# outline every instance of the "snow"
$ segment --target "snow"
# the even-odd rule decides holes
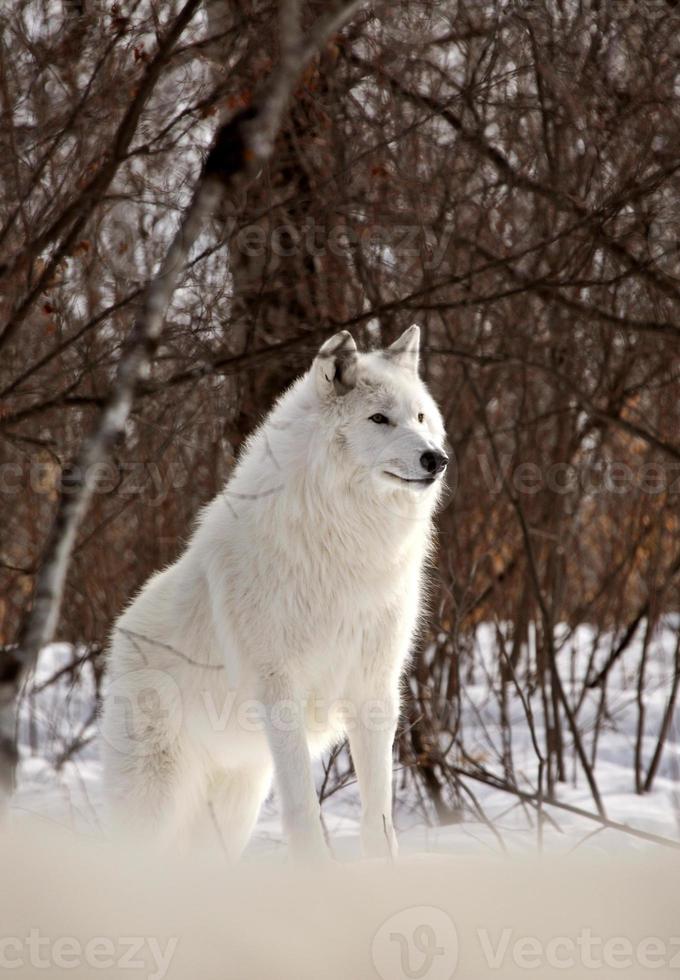
[[[101,780],[96,709],[96,679],[92,663],[83,657],[83,649],[57,642],[44,650],[24,698],[20,714],[21,760],[12,808],[16,821],[27,813],[94,838],[102,833]],[[628,650],[612,670],[608,685],[607,714],[598,737],[595,773],[609,819],[674,840],[680,840],[680,746],[676,724],[672,724],[653,791],[639,796],[634,789],[634,758],[637,717],[636,684],[644,624]],[[435,827],[419,802],[407,773],[396,769],[395,816],[402,854],[436,853],[469,854],[507,851],[526,854],[538,850],[539,840],[535,808],[523,804],[513,795],[468,778],[464,782],[477,804],[462,793],[466,806],[459,823]],[[469,663],[463,672],[462,721],[465,753],[498,778],[504,779],[499,701],[496,695],[499,663],[497,638],[504,625],[486,623],[478,626]],[[543,824],[542,847],[558,853],[656,849],[658,845],[625,834],[578,815],[548,805],[551,820]],[[668,617],[655,632],[650,645],[644,699],[646,714],[643,753],[645,771],[654,750],[673,675],[678,619]],[[573,705],[591,656],[596,666],[603,666],[616,637],[582,626],[570,633],[566,628],[556,630],[564,688]],[[336,856],[344,861],[358,857],[359,798],[355,780],[350,777],[323,802],[323,819]],[[527,792],[536,792],[537,761],[523,703],[510,684],[506,709],[511,722],[511,754],[518,787]],[[283,859],[285,851],[275,799],[271,796],[265,805],[247,855],[250,859]],[[595,814],[592,796],[576,760],[570,738],[565,734],[567,782],[559,784],[557,795],[561,801]],[[590,757],[599,690],[588,692],[578,712],[578,724]],[[539,692],[531,693],[521,677],[517,679],[531,704],[539,747],[544,743]],[[453,747],[448,757],[453,764],[470,768]],[[48,685],[49,679],[75,661],[77,667]],[[317,775],[320,786],[324,771],[319,763]],[[68,754],[75,739],[78,749]],[[535,654],[527,651],[529,664]]]

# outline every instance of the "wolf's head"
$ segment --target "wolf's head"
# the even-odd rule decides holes
[[[312,366],[311,373],[321,411],[335,432],[341,451],[355,473],[368,479],[378,492],[437,496],[448,463],[443,422],[438,408],[418,373],[420,330],[413,324],[390,348],[360,354],[350,332],[342,331],[323,344]]]

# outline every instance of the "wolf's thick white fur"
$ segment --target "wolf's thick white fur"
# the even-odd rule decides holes
[[[346,330],[324,343],[310,370],[282,395],[260,428],[250,437],[226,489],[204,509],[186,552],[172,565],[151,578],[114,626],[109,655],[109,685],[102,721],[106,795],[115,822],[166,841],[196,822],[215,826],[230,855],[236,858],[247,842],[275,772],[285,830],[294,855],[327,855],[310,760],[347,733],[362,798],[362,844],[369,856],[396,852],[392,819],[392,747],[399,708],[399,682],[419,617],[423,570],[432,538],[432,520],[446,460],[441,414],[418,375],[418,327],[412,327],[387,351],[360,354]]]

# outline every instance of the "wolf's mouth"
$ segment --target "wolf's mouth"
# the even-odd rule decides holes
[[[388,476],[403,483],[425,486],[430,485],[436,482],[437,477],[432,477],[416,479],[410,479],[399,476],[389,471],[382,471]]]

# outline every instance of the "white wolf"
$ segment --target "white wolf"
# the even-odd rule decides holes
[[[115,625],[109,655],[109,688],[102,721],[106,796],[119,823],[167,839],[208,813],[231,857],[238,856],[248,840],[275,773],[284,826],[292,854],[323,858],[327,853],[310,759],[347,733],[362,800],[361,836],[364,853],[374,856],[396,853],[392,816],[392,748],[398,714],[400,678],[418,620],[424,566],[432,540],[432,520],[447,462],[441,413],[418,375],[419,328],[413,325],[388,350],[360,353],[347,330],[324,343],[310,368],[282,396],[248,442],[226,488],[203,511],[187,550],[173,565],[152,577]]]

